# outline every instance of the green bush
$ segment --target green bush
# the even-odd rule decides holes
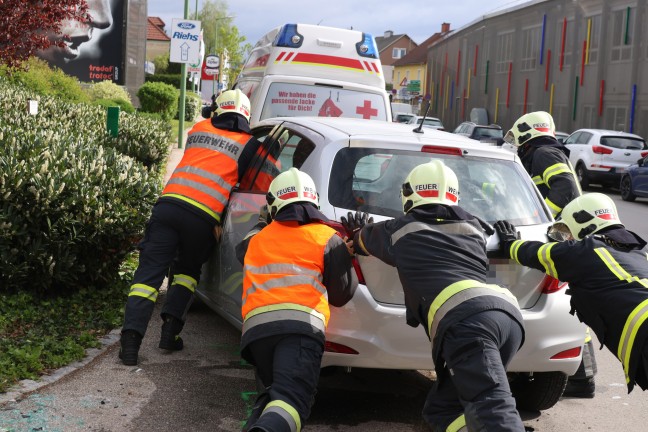
[[[202,101],[201,97],[193,92],[187,92],[185,100],[185,121],[191,121],[195,120],[200,113],[202,108]],[[179,113],[174,117],[179,120]]]
[[[145,79],[147,83],[148,82],[161,82],[172,86],[180,90],[181,74],[177,74],[161,74],[147,75]],[[190,91],[193,87],[193,85],[188,79],[185,83],[185,88]]]
[[[122,100],[131,103],[131,99],[130,95],[126,89],[119,85],[107,80],[95,83],[89,86],[86,91],[91,101],[102,100]]]
[[[168,120],[172,119],[177,111],[179,91],[171,85],[158,82],[147,82],[140,87],[137,93],[141,106],[142,111],[149,112],[159,113],[163,119]]]
[[[34,57],[27,61],[27,70],[0,68],[0,75],[5,77],[11,82],[22,87],[27,90],[33,90],[37,95],[54,96],[70,102],[83,102],[88,101],[88,97],[81,84],[77,79],[66,74],[58,68],[51,69],[47,63],[40,59]]]
[[[126,100],[120,99],[97,99],[93,101],[93,104],[101,106],[105,108],[118,106],[121,111],[131,114],[135,113],[136,111],[132,104]]]

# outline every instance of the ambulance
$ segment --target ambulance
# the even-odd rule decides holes
[[[373,36],[359,31],[305,24],[285,24],[264,35],[253,48],[233,86],[246,94],[251,102],[251,125],[265,118],[302,116],[347,117],[391,121],[390,101],[387,93],[381,63]]]

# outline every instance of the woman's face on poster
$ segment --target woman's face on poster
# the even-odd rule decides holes
[[[41,57],[51,61],[69,61],[74,60],[85,54],[92,54],[93,50],[97,50],[97,30],[102,30],[110,28],[113,22],[112,17],[111,4],[111,0],[86,0],[88,5],[88,13],[89,17],[87,21],[64,20],[61,25],[61,30],[59,35],[50,35],[50,41],[62,40],[66,44],[62,47],[54,45],[40,53]]]

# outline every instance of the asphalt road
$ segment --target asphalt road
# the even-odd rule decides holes
[[[142,346],[140,367],[126,367],[117,360],[117,331],[106,339],[106,347],[85,364],[76,365],[56,374],[50,384],[17,396],[15,401],[0,398],[0,432],[47,431],[53,432],[190,431],[239,431],[252,404],[255,387],[252,368],[240,360],[238,349],[240,334],[202,304],[195,304],[191,311],[183,335],[186,347],[183,351],[169,354],[157,349],[161,321],[154,316]],[[428,430],[419,415],[432,380],[425,372],[410,371],[354,370],[350,374],[336,371],[321,378],[315,406],[306,427],[307,431],[416,432]],[[648,407],[648,394],[637,389],[627,396],[621,365],[607,350],[597,351],[598,373],[595,399],[563,399],[547,412],[522,412],[527,429],[539,432],[607,432],[612,431],[641,432],[648,429],[644,423]],[[615,191],[601,189],[616,200],[622,219],[628,227],[648,239],[648,199],[630,203],[622,202]]]

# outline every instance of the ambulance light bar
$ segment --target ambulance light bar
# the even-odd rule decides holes
[[[358,54],[363,57],[371,58],[376,59],[378,58],[377,53],[378,51],[374,39],[372,35],[367,33],[363,33],[361,41],[356,44],[356,49]]]
[[[273,44],[273,46],[292,48],[298,48],[302,46],[303,40],[303,36],[297,32],[297,24],[285,24],[281,29],[277,35]]]

